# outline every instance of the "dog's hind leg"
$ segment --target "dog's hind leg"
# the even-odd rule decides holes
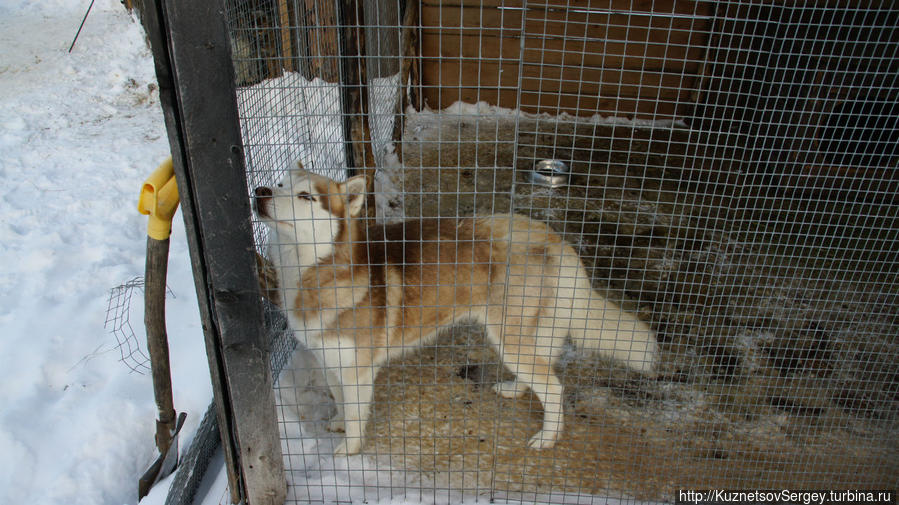
[[[503,360],[515,373],[519,382],[533,390],[540,400],[544,409],[542,429],[529,440],[529,447],[537,449],[552,448],[563,429],[564,423],[562,400],[562,387],[549,362],[541,357],[534,354],[535,348],[531,347],[511,346],[505,346]]]
[[[537,336],[535,343],[535,350],[538,356],[549,359],[550,365],[554,365],[561,353],[568,333],[568,321],[559,316],[560,311],[563,317],[567,314],[556,307],[552,307],[553,316],[541,315],[535,331]],[[501,382],[494,385],[493,390],[502,397],[513,399],[522,397],[528,391],[528,384],[516,379],[517,380]],[[542,312],[546,312],[545,308]]]
[[[563,394],[562,386],[552,369],[552,350],[541,346],[542,338],[535,338],[535,334],[538,330],[535,318],[527,318],[530,322],[523,324],[517,321],[507,320],[503,328],[502,339],[496,339],[488,324],[488,338],[496,345],[504,364],[516,375],[516,381],[512,383],[504,383],[497,386],[497,392],[504,396],[506,392],[520,396],[529,388],[537,395],[544,409],[542,429],[529,440],[529,447],[537,449],[552,448],[564,428],[564,420],[562,400]]]

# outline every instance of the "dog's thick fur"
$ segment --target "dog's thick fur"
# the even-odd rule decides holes
[[[659,354],[656,338],[649,326],[595,293],[576,251],[545,225],[516,214],[474,218],[421,219],[367,229],[362,214],[366,181],[361,175],[341,183],[297,169],[275,188],[256,188],[255,212],[271,228],[271,259],[278,271],[281,301],[296,337],[318,356],[339,409],[331,428],[345,430],[346,436],[336,453],[354,454],[361,450],[377,369],[389,360],[430,341],[441,328],[467,318],[485,323],[488,339],[518,380],[494,386],[504,397],[520,397],[529,387],[538,397],[544,408],[542,429],[529,440],[532,448],[551,448],[563,430],[562,386],[551,368],[561,353],[566,336],[570,336],[578,348],[594,350],[619,360],[636,370],[651,374]]]

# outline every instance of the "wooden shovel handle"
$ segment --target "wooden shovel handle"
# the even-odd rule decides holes
[[[171,445],[172,437],[176,427],[176,414],[173,403],[169,356],[165,319],[165,307],[167,264],[169,248],[169,239],[159,240],[148,237],[147,244],[145,283],[145,314],[144,318],[147,336],[147,345],[150,356],[155,399],[158,410],[158,417],[156,425],[156,444],[160,454],[165,454]]]

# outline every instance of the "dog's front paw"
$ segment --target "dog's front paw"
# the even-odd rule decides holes
[[[541,430],[530,439],[528,446],[533,449],[549,449],[553,447],[556,441],[559,432],[545,430]]]
[[[334,432],[338,433],[345,432],[345,423],[342,416],[336,416],[331,419],[326,428],[329,432]]]
[[[361,452],[362,442],[361,438],[345,438],[343,442],[336,448],[334,452],[335,456],[348,456],[352,455],[357,454]]]
[[[503,382],[500,382],[493,385],[493,389],[496,393],[504,398],[511,399],[515,399],[523,397],[527,391],[528,386],[517,381],[507,381]]]

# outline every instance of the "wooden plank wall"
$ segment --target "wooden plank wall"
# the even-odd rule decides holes
[[[679,117],[692,102],[713,21],[714,7],[710,2],[663,0],[540,0],[523,4],[523,0],[455,0],[451,2],[424,0],[421,6],[420,56],[422,95],[431,108],[444,108],[457,101],[473,103],[480,101],[528,112],[590,116],[596,114],[658,119]]]
[[[894,56],[899,48],[899,11],[892,2],[878,1],[861,4],[823,1],[812,5],[773,2],[762,4],[728,4],[720,7],[718,33],[709,53],[704,86],[698,97],[693,127],[704,130],[741,132],[753,139],[753,168],[780,174],[801,172],[812,176],[812,183],[831,185],[839,178],[870,179],[878,184],[899,179],[899,156],[897,126],[899,122],[891,112],[896,106],[899,89],[899,61]],[[824,181],[823,176],[834,178],[831,182]]]

